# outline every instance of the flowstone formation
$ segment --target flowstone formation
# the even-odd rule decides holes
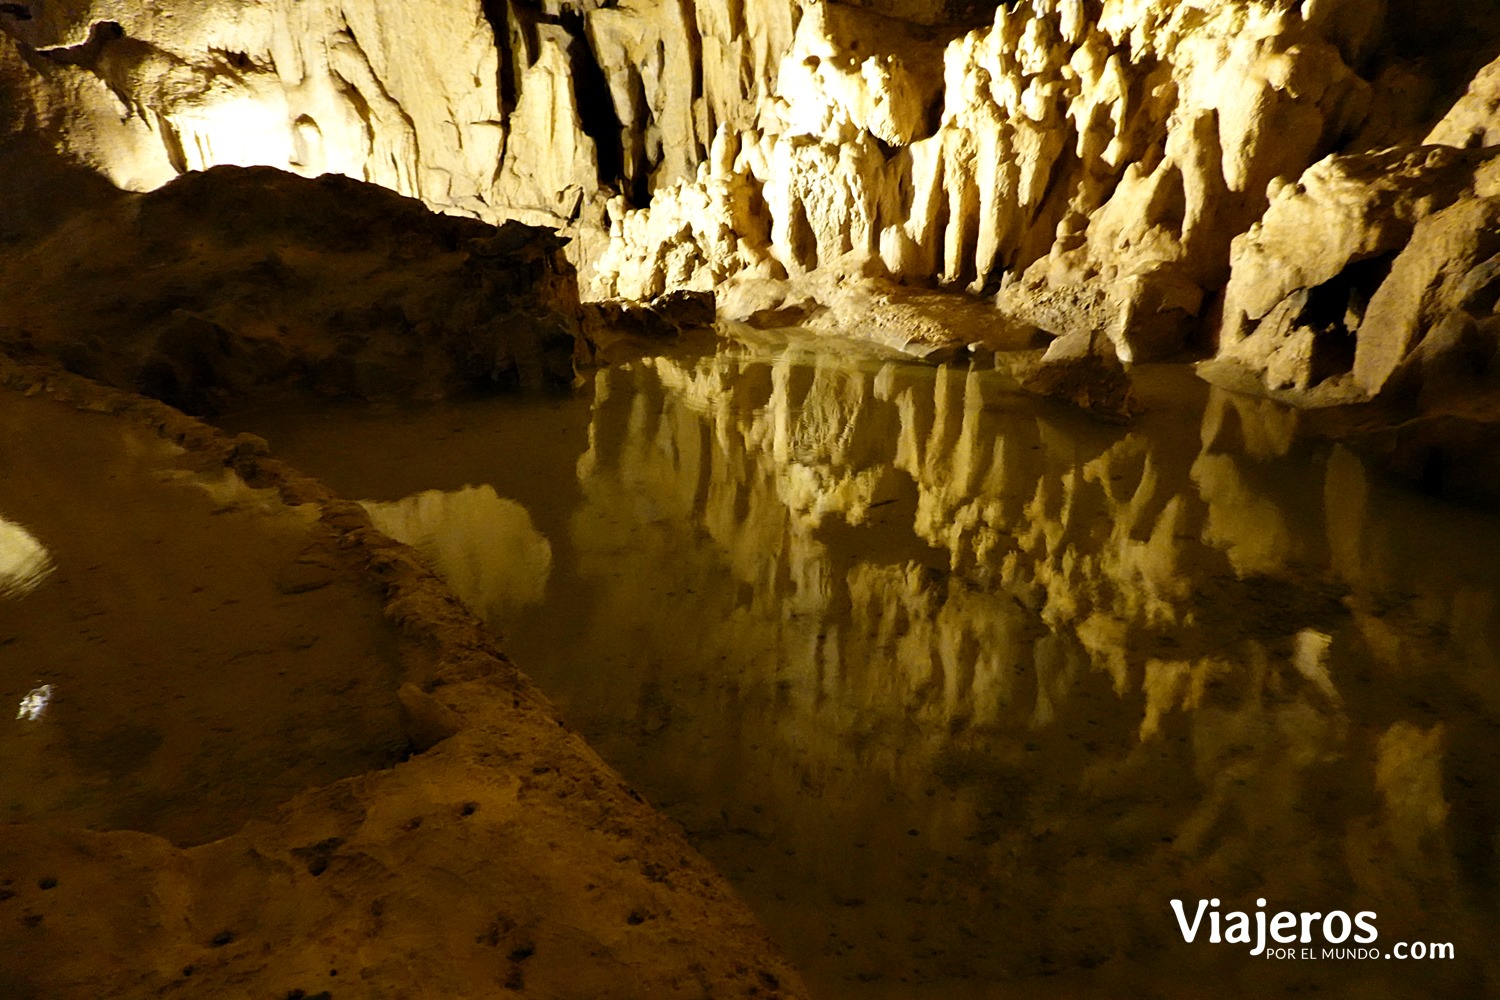
[[[650,300],[675,289],[720,291],[722,315],[769,324],[795,322],[928,352],[939,343],[1016,347],[1016,324],[1054,336],[1083,335],[1127,364],[1218,341],[1239,382],[1302,404],[1375,398],[1405,369],[1438,367],[1492,390],[1493,325],[1481,276],[1490,191],[1478,152],[1453,160],[1446,150],[1493,148],[1500,91],[1500,14],[1490,5],[1448,5],[1422,0],[1034,0],[1024,3],[751,1],[725,6],[683,0],[604,4],[555,0],[432,0],[395,7],[358,0],[174,0],[149,6],[99,0],[77,5],[8,4],[0,14],[0,98],[11,166],[61,158],[136,191],[158,186],[185,169],[260,162],[307,174],[338,171],[414,196],[440,211],[572,228],[585,296]],[[994,332],[920,297],[931,285],[982,295]],[[1445,187],[1451,212],[1416,232],[1432,182]],[[1431,286],[1439,297],[1406,316],[1391,300]],[[1412,243],[1383,299],[1384,263]],[[1305,241],[1283,239],[1303,223],[1336,227]]]

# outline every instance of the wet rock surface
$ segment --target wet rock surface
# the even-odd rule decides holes
[[[678,290],[666,293],[649,302],[634,302],[623,300],[586,302],[582,305],[588,352],[591,357],[608,352],[611,346],[623,340],[672,341],[690,333],[711,329],[716,323],[716,302],[714,293]]]
[[[310,180],[269,168],[219,167],[183,177],[148,195],[117,194],[104,206],[72,217],[55,232],[29,243],[0,247],[0,347],[15,356],[54,357],[72,371],[203,414],[258,393],[296,391],[361,398],[435,398],[458,392],[568,386],[580,319],[574,273],[554,232],[512,222],[499,229],[479,221],[442,216],[379,187],[336,176]]]

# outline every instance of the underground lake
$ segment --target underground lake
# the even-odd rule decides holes
[[[605,759],[677,823],[744,896],[819,997],[1194,996],[1207,975],[1223,995],[1401,996],[1418,987],[1482,996],[1496,975],[1488,937],[1495,906],[1500,620],[1495,512],[1426,497],[1373,473],[1357,453],[1320,435],[1310,415],[1203,385],[1181,369],[1138,365],[1133,375],[1146,412],[1129,427],[1100,423],[1060,404],[1027,396],[985,363],[927,365],[813,343],[789,331],[644,351],[596,370],[572,395],[391,407],[291,404],[229,414],[224,425],[264,436],[278,455],[364,505],[379,529],[417,548]],[[1210,936],[1209,915],[1188,935],[1196,909],[1220,918],[1339,913],[1325,933],[1351,951],[1311,961]],[[1404,962],[1382,957],[1398,942],[1453,946],[1454,958]],[[1359,948],[1358,914],[1378,930],[1378,947]]]

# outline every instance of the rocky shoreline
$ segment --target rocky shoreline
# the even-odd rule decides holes
[[[253,490],[273,490],[284,505],[314,508],[324,551],[343,574],[376,588],[397,638],[402,681],[398,693],[411,756],[392,767],[309,790],[228,837],[186,849],[154,834],[23,823],[0,826],[0,909],[0,949],[13,959],[0,974],[7,995],[91,997],[340,995],[339,985],[472,996],[505,988],[525,996],[803,996],[797,976],[774,951],[753,917],[716,872],[572,731],[478,621],[408,548],[374,530],[364,509],[267,454],[265,443],[249,435],[229,436],[168,406],[46,366],[0,360],[0,387],[155,431],[208,467],[220,466]]]

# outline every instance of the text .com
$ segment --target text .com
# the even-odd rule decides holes
[[[1192,943],[1203,933],[1208,944],[1242,944],[1250,946],[1249,954],[1270,959],[1329,960],[1450,960],[1456,957],[1452,942],[1398,942],[1388,947],[1378,946],[1377,914],[1373,911],[1360,911],[1352,916],[1344,911],[1266,912],[1267,900],[1260,898],[1254,911],[1220,912],[1220,899],[1198,900],[1191,915],[1181,899],[1169,901],[1185,942]]]

